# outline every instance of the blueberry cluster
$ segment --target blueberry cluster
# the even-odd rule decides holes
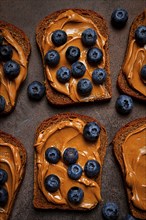
[[[13,50],[11,45],[5,45],[5,41],[3,36],[1,34],[0,36],[0,63],[2,63],[3,67],[3,71],[6,78],[10,80],[12,80],[16,78],[19,74],[20,70],[20,65],[16,61],[12,60]],[[0,112],[4,111],[5,107],[5,101],[4,97],[0,96]]]
[[[63,84],[68,83],[71,77],[72,77],[76,79],[83,77],[86,71],[86,67],[83,62],[78,61],[81,53],[79,48],[75,46],[69,46],[66,51],[65,55],[67,60],[71,65],[71,69],[67,68],[68,67],[63,66],[58,69],[56,73],[56,77],[59,82]],[[89,28],[85,30],[84,30],[81,37],[82,44],[88,49],[87,54],[87,61],[90,65],[95,66],[96,66],[101,63],[103,59],[103,55],[102,51],[98,48],[94,46],[96,42],[97,38],[97,34],[94,29]],[[88,96],[91,94],[92,88],[93,88],[92,83],[89,79],[85,78],[83,78],[78,81],[77,86],[77,91],[80,96]],[[46,53],[44,58],[45,62],[45,64],[49,66],[50,67],[55,67],[59,64],[60,60],[60,56],[57,50],[51,49]],[[57,47],[61,46],[67,42],[67,34],[62,30],[57,30],[52,33],[51,39],[54,45]],[[93,71],[92,76],[92,80],[94,84],[98,85],[103,83],[106,79],[106,73],[105,69],[97,68]]]
[[[67,171],[68,177],[73,180],[78,180],[82,175],[83,171],[88,178],[96,178],[98,175],[100,171],[100,164],[95,160],[89,160],[85,163],[84,167],[84,171],[82,168],[79,164],[77,164],[78,157],[79,157],[77,149],[72,147],[69,147],[64,150],[62,158],[63,162],[68,166]],[[94,122],[90,122],[85,125],[83,133],[83,137],[87,140],[92,142],[97,140],[98,136],[99,136],[100,130],[99,126]],[[45,178],[44,184],[47,191],[52,193],[57,191],[60,187],[60,180],[58,176],[53,174],[51,174]],[[67,197],[69,201],[73,204],[79,204],[82,200],[84,196],[84,191],[80,188],[75,186],[71,188],[68,192]],[[49,147],[45,152],[45,160],[52,164],[57,164],[61,158],[61,153],[58,148],[54,147]]]
[[[2,169],[0,169],[0,207],[1,207],[5,206],[8,200],[8,192],[7,191],[3,186],[6,182],[8,179],[8,175],[6,171]]]

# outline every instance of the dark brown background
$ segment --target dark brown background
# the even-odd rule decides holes
[[[32,201],[33,199],[33,156],[34,150],[33,148],[34,136],[36,128],[43,120],[57,113],[69,111],[88,115],[96,118],[107,128],[109,146],[107,150],[103,172],[102,185],[102,193],[103,203],[107,201],[112,201],[117,202],[120,208],[120,213],[119,220],[122,220],[129,210],[127,205],[126,198],[120,171],[112,152],[112,146],[110,144],[116,132],[119,128],[135,118],[146,116],[146,106],[142,103],[134,101],[134,107],[132,113],[127,116],[122,116],[117,113],[114,106],[119,93],[116,87],[116,81],[118,73],[124,57],[128,36],[129,28],[134,18],[146,8],[146,0],[73,0],[42,0],[0,0],[0,19],[12,23],[25,31],[30,40],[32,49],[30,57],[28,72],[28,76],[21,89],[15,111],[6,117],[0,118],[0,129],[11,134],[20,139],[26,148],[28,157],[27,160],[26,175],[15,203],[11,217],[11,220],[29,220],[33,219],[38,220],[42,219],[43,220],[79,220],[83,219],[90,220],[102,220],[101,211],[102,204],[91,211],[87,212],[72,212],[55,210],[41,211],[36,211],[33,207]],[[35,27],[40,20],[50,13],[63,8],[72,8],[74,7],[94,10],[104,16],[108,23],[110,35],[109,42],[110,60],[111,66],[112,88],[113,96],[110,102],[97,104],[88,104],[76,107],[68,107],[58,108],[50,106],[45,98],[36,103],[30,101],[27,96],[27,85],[34,80],[38,80],[42,82],[44,80],[41,59],[35,40]],[[125,28],[117,31],[112,28],[110,24],[110,19],[112,11],[118,7],[123,7],[129,12],[129,19]]]

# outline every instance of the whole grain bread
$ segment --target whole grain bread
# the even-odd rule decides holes
[[[14,203],[16,199],[17,194],[19,190],[23,179],[25,174],[25,169],[27,156],[26,151],[24,147],[20,141],[11,135],[0,130],[0,139],[4,140],[2,141],[4,142],[12,145],[17,147],[19,150],[19,154],[21,159],[22,169],[22,175],[20,177],[20,181],[15,192],[12,197],[12,201],[9,206],[8,213],[4,213],[0,212],[0,219],[3,220],[3,219],[6,220],[10,218],[10,214],[11,214]]]
[[[0,20],[0,29],[7,29],[15,40],[16,40],[19,45],[20,45],[24,52],[26,59],[28,60],[31,48],[30,46],[30,42],[28,38],[24,32],[20,29],[14,25],[7,22],[3,21]],[[14,111],[15,106],[12,106],[10,102],[7,106],[6,104],[4,111],[1,113],[0,114],[5,114],[10,113],[13,109]]]
[[[47,98],[50,103],[54,105],[58,105],[62,106],[67,105],[77,104],[80,102],[75,102],[70,98],[62,93],[59,92],[53,88],[50,84],[48,79],[47,78],[45,70],[44,56],[41,45],[42,39],[45,34],[45,31],[50,23],[51,22],[55,19],[62,13],[70,9],[63,9],[55,12],[47,16],[37,25],[36,32],[36,40],[40,50],[42,57],[45,78],[46,94]],[[99,14],[91,10],[79,9],[71,9],[73,11],[86,18],[87,18],[91,19],[98,28],[101,34],[105,37],[107,37],[107,40],[104,48],[105,50],[105,69],[107,73],[107,79],[106,77],[105,87],[109,93],[109,97],[105,98],[106,97],[100,97],[96,100],[95,101],[109,100],[110,99],[112,94],[111,89],[110,69],[109,53],[108,44],[108,36],[109,36],[107,24],[104,18]]]
[[[123,72],[123,68],[126,58],[127,60],[128,51],[130,46],[130,42],[135,38],[135,31],[138,27],[138,26],[142,25],[143,20],[144,22],[145,16],[145,11],[144,11],[136,17],[133,22],[130,29],[128,42],[127,45],[127,49],[125,53],[125,58],[122,66],[119,73],[117,81],[117,85],[120,90],[124,93],[129,95],[139,100],[141,100],[146,101],[146,96],[145,96],[130,86]]]
[[[104,158],[106,153],[107,143],[107,134],[105,129],[103,125],[102,125],[94,118],[87,116],[74,113],[62,113],[58,114],[53,116],[54,117],[49,118],[41,123],[37,129],[36,132],[35,139],[35,143],[40,133],[53,125],[59,123],[57,122],[65,121],[71,119],[77,118],[82,120],[82,121],[86,123],[95,121],[100,127],[101,128],[100,135],[101,138],[100,147],[98,151],[101,163],[101,171],[99,175],[95,180],[101,189],[101,181],[102,167],[104,162]],[[39,187],[38,182],[37,175],[38,177],[38,170],[36,162],[36,159],[37,153],[35,149],[34,162],[34,194],[33,203],[35,208],[40,209],[65,209],[72,210],[73,208],[67,205],[60,205],[56,204],[56,205],[48,201],[45,197],[43,193]],[[85,211],[86,209],[77,206],[73,209],[78,210],[83,210]]]
[[[129,133],[133,131],[143,125],[146,124],[146,117],[144,118],[140,118],[130,122],[120,129],[116,134],[113,140],[114,152],[114,153],[119,164],[123,175],[124,183],[127,194],[128,201],[130,209],[131,212],[133,216],[139,219],[146,219],[146,211],[143,211],[139,209],[134,206],[131,200],[132,196],[132,194],[131,189],[127,186],[126,181],[126,173],[125,166],[122,153],[122,145],[125,140],[125,139]]]

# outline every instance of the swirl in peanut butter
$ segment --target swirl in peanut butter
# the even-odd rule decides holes
[[[101,199],[99,186],[96,181],[85,176],[84,172],[79,180],[73,180],[68,177],[67,172],[67,166],[63,163],[62,159],[56,164],[51,164],[46,161],[45,156],[45,152],[47,148],[54,146],[58,148],[63,155],[64,150],[69,147],[73,147],[78,150],[79,156],[77,163],[83,168],[88,159],[94,159],[101,163],[99,157],[98,150],[100,147],[100,136],[97,142],[93,143],[88,143],[84,140],[83,135],[83,129],[85,124],[82,120],[78,119],[69,119],[71,120],[61,121],[45,130],[40,132],[35,145],[37,153],[37,158],[36,158],[38,173],[38,181],[39,187],[48,201],[54,204],[59,205],[63,205],[74,206],[68,203],[67,197],[67,193],[71,187],[76,186],[81,188],[84,192],[84,198],[81,204],[77,206],[87,209],[93,208]],[[51,174],[56,174],[60,179],[61,184],[59,190],[53,193],[48,192],[45,188],[44,183],[45,178]]]
[[[142,210],[146,211],[146,124],[144,124],[144,125],[138,128],[129,134],[126,138],[122,146],[124,162],[126,171],[126,181],[129,188],[131,188],[132,192],[132,201],[134,206]]]
[[[47,77],[52,87],[58,91],[70,97],[74,101],[83,101],[85,102],[92,101],[98,98],[106,97],[110,97],[110,96],[104,85],[98,85],[94,86],[90,96],[86,97],[80,97],[76,90],[77,82],[78,84],[79,79],[71,78],[69,82],[64,85],[60,83],[56,78],[56,73],[58,69],[62,66],[67,66],[70,70],[71,66],[67,61],[65,55],[66,51],[69,46],[75,46],[80,48],[81,54],[79,60],[81,62],[85,65],[86,71],[84,77],[92,81],[92,73],[95,67],[90,66],[86,59],[88,48],[84,47],[81,41],[81,36],[83,31],[88,28],[92,28],[96,31],[98,35],[95,46],[101,49],[103,53],[103,60],[100,65],[97,66],[100,68],[105,68],[105,45],[107,38],[101,35],[99,30],[95,24],[88,18],[86,18],[76,13],[71,10],[69,10],[59,15],[53,22],[51,22],[48,26],[43,37],[41,46],[43,52],[45,56],[48,50],[53,49],[57,50],[60,55],[60,61],[58,65],[54,68],[48,67],[46,64],[45,69]],[[63,45],[59,47],[54,46],[51,40],[52,32],[59,29],[64,30],[67,34],[68,38],[67,42]]]

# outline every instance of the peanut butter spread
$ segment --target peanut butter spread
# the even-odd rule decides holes
[[[27,60],[25,56],[24,52],[22,48],[16,41],[12,36],[10,32],[6,29],[0,28],[0,33],[4,38],[4,45],[6,45],[8,44],[12,46],[13,50],[12,60],[16,61],[20,66],[20,72],[18,76],[14,79],[10,81],[10,80],[5,77],[3,70],[3,62],[0,62],[0,95],[4,97],[6,102],[6,105],[10,105],[14,107],[17,94],[17,92],[21,83],[25,80],[27,74],[26,69],[27,71]]]
[[[8,217],[9,210],[12,204],[13,200],[13,198],[20,183],[22,177],[23,169],[18,147],[8,143],[5,143],[0,137],[0,168],[6,171],[8,175],[8,179],[4,186],[8,193],[8,200],[7,204],[3,207],[0,207],[0,220],[6,220]]]
[[[90,209],[96,206],[96,205],[101,199],[100,190],[99,186],[95,180],[96,179],[91,179],[85,176],[84,171],[81,177],[77,180],[73,180],[68,177],[67,172],[68,167],[64,164],[62,159],[56,164],[51,164],[46,161],[45,156],[45,152],[47,148],[54,146],[58,148],[63,155],[64,150],[69,147],[75,147],[78,151],[79,157],[77,163],[83,168],[88,159],[95,159],[101,164],[98,151],[100,147],[100,135],[98,139],[95,143],[88,143],[84,140],[83,135],[83,129],[86,123],[81,120],[76,118],[77,119],[70,119],[65,121],[61,121],[56,124],[50,125],[52,126],[45,130],[41,131],[38,137],[35,145],[37,154],[36,160],[38,172],[38,181],[39,187],[48,201],[56,205],[66,205],[72,207],[73,205],[68,202],[67,197],[67,193],[71,187],[76,186],[81,188],[84,192],[84,197],[82,202],[77,206],[86,209]],[[51,174],[56,174],[60,179],[60,189],[53,193],[47,191],[44,186],[44,181],[46,177]]]
[[[126,138],[122,146],[124,162],[125,163],[126,175],[126,181],[129,187],[131,188],[132,192],[132,201],[135,207],[136,207],[142,210],[146,211],[146,124],[144,124],[144,125],[138,128],[129,134]]]
[[[95,68],[87,62],[86,57],[88,49],[83,45],[81,41],[81,37],[82,33],[85,29],[90,28],[94,29],[97,33],[97,38],[95,46],[101,49],[103,53],[103,60],[98,67],[101,68],[105,68],[105,45],[107,38],[101,35],[99,30],[95,24],[91,20],[80,15],[71,10],[68,10],[60,15],[48,25],[48,26],[43,37],[41,46],[44,56],[50,49],[54,49],[59,52],[60,56],[60,61],[57,67],[48,67],[46,64],[45,68],[46,74],[51,86],[61,93],[66,95],[76,102],[78,101],[83,102],[93,101],[98,98],[107,97],[111,97],[106,88],[105,84],[99,85],[94,85],[91,94],[87,97],[83,97],[79,96],[76,90],[77,82],[78,84],[79,79],[71,78],[69,82],[65,84],[61,84],[56,78],[56,72],[60,67],[65,66],[70,69],[71,67],[66,59],[65,55],[66,51],[69,46],[75,46],[80,49],[81,53],[79,60],[81,62],[85,65],[86,71],[83,77],[92,80],[92,73]],[[53,32],[59,29],[65,31],[68,37],[67,42],[63,45],[59,47],[55,47],[52,42],[51,37]]]
[[[146,81],[142,80],[140,76],[140,72],[142,67],[145,65],[146,65],[146,45],[143,46],[145,47],[139,47],[134,38],[130,43],[129,46],[126,59],[123,68],[123,73],[125,74],[126,78],[130,85],[131,86],[139,92],[145,96],[146,96]],[[145,17],[143,20],[141,25],[145,25],[146,27],[146,9],[145,12]]]

